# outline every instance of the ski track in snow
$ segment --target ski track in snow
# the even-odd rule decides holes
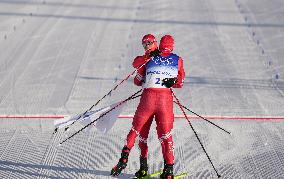
[[[175,38],[175,52],[184,59],[186,75],[184,88],[174,90],[183,104],[202,116],[265,116],[284,117],[284,104],[283,95],[284,87],[283,34],[284,26],[283,9],[284,5],[282,0],[265,1],[229,0],[179,0],[179,2],[158,0],[120,1],[75,0],[58,2],[54,0],[28,0],[24,1],[0,1],[0,115],[30,114],[69,115],[81,113],[92,105],[133,70],[131,63],[134,57],[142,54],[141,37],[148,33],[153,33],[159,39],[166,34],[172,34]],[[0,119],[0,178],[112,178],[109,171],[117,162],[127,134],[131,127],[131,119],[118,119],[113,129],[108,134],[102,134],[94,130],[89,134],[82,132],[59,146],[59,143],[80,129],[78,125],[73,125],[67,133],[62,130],[53,135],[53,119]],[[232,133],[228,135],[205,121],[192,119],[192,124],[218,172],[225,178],[284,178],[284,125],[283,121],[238,121],[215,120],[214,122]],[[176,119],[173,131],[175,151],[175,173],[188,172],[189,179],[218,178],[190,127],[185,119]],[[149,153],[149,172],[159,171],[163,166],[163,157],[153,121],[148,139]],[[134,86],[132,77],[97,106],[98,108],[124,99],[139,88]],[[119,178],[130,178],[139,168],[139,149],[137,143],[131,152],[128,165]],[[132,100],[122,112],[127,115],[134,113],[139,100]],[[175,104],[174,115],[181,115],[179,108]]]

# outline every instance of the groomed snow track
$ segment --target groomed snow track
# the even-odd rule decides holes
[[[195,118],[191,118],[192,123],[214,164],[222,178],[263,179],[284,179],[284,100],[284,50],[284,2],[280,0],[181,0],[177,1],[163,0],[119,0],[100,1],[96,0],[0,0],[0,178],[111,178],[110,169],[116,164],[127,133],[131,126],[131,120],[126,116],[133,115],[139,100],[132,101],[123,112],[124,118],[119,118],[112,130],[105,135],[95,131],[89,134],[81,133],[59,146],[60,142],[78,130],[78,126],[72,127],[68,132],[60,131],[52,137],[54,118],[38,118],[43,115],[54,116],[70,115],[83,112],[109,91],[119,81],[132,71],[131,65],[133,57],[144,52],[139,42],[145,33],[153,33],[159,39],[166,34],[172,34],[175,38],[175,52],[184,58],[186,75],[184,88],[174,90],[183,104],[202,116],[224,117],[211,120],[233,134],[229,135],[205,121]],[[173,133],[175,148],[175,173],[188,172],[190,179],[218,178],[185,119],[180,117],[182,114],[176,105],[175,112],[176,117]],[[163,165],[161,150],[153,122],[149,138],[149,172],[160,170]],[[131,78],[97,106],[104,106],[125,98],[139,89],[133,85]],[[131,152],[128,166],[119,178],[131,178],[139,166],[139,150],[136,145]],[[256,116],[267,120],[251,120]]]

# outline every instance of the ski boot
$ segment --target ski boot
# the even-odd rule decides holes
[[[139,179],[140,178],[146,177],[148,175],[148,171],[147,158],[144,158],[140,157],[140,169],[135,173],[135,177]]]
[[[124,146],[122,150],[121,157],[119,160],[118,164],[116,166],[112,168],[111,173],[112,176],[119,176],[117,175],[121,174],[122,170],[126,168],[128,160],[128,156],[129,156],[130,149],[125,146]]]
[[[173,170],[173,164],[165,164],[164,166],[163,173],[160,175],[160,179],[174,179]]]

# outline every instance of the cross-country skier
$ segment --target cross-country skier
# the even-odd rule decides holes
[[[146,73],[145,72],[145,67],[141,68],[138,67],[140,67],[146,63],[151,57],[159,55],[158,45],[155,36],[151,34],[146,34],[142,39],[142,45],[146,53],[142,56],[137,56],[132,63],[133,67],[138,69],[138,71],[134,79],[134,84],[141,87],[144,81],[142,74]],[[139,177],[140,176],[145,176],[147,175],[148,167],[147,163],[148,151],[147,140],[151,124],[153,120],[154,116],[153,114],[152,116],[150,116],[143,128],[140,132],[139,135],[139,142],[138,146],[139,146],[141,152],[140,159],[140,169],[135,174],[135,176]],[[114,173],[114,176],[118,174],[122,171]],[[121,167],[124,168],[126,167]]]
[[[157,51],[151,53],[152,55],[146,65],[139,69],[135,82],[136,86],[142,84],[144,89],[132,123],[132,128],[127,136],[127,141],[122,150],[121,157],[117,165],[112,169],[111,174],[114,175],[119,175],[123,169],[127,166],[128,157],[131,149],[134,145],[135,139],[145,129],[149,130],[147,126],[151,122],[154,115],[156,120],[158,137],[162,147],[163,156],[165,164],[161,178],[173,178],[173,167],[174,163],[173,144],[171,132],[173,125],[174,118],[173,111],[173,97],[169,88],[173,87],[176,88],[182,88],[184,77],[183,60],[177,55],[172,53],[174,44],[174,40],[172,36],[166,35],[161,38],[159,49],[160,53],[158,56]],[[140,165],[140,170],[136,173],[138,178],[147,175],[147,164],[144,166]],[[152,44],[150,40],[143,42],[144,46]],[[136,60],[134,66],[136,63],[143,64],[143,60],[140,58],[141,62]],[[144,173],[140,171],[144,169]]]
[[[142,44],[145,51],[145,54],[142,56],[137,56],[134,60],[132,64],[134,68],[139,68],[138,72],[134,79],[134,83],[138,86],[142,86],[142,85],[145,80],[145,67],[141,68],[140,69],[139,67],[144,64],[152,57],[159,55],[158,45],[155,37],[151,34],[146,34],[142,39]],[[140,168],[135,174],[136,177],[142,177],[147,175],[148,173],[148,167],[147,163],[148,151],[147,140],[150,129],[154,116],[152,114],[144,125],[139,134],[139,141],[138,145],[140,149],[141,153],[140,156]]]

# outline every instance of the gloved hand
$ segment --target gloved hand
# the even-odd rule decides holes
[[[162,85],[166,86],[168,88],[172,87],[176,82],[177,80],[177,78],[166,78],[162,80]]]
[[[151,57],[155,57],[160,55],[160,51],[158,49],[154,49],[156,50],[151,51],[149,56]]]

